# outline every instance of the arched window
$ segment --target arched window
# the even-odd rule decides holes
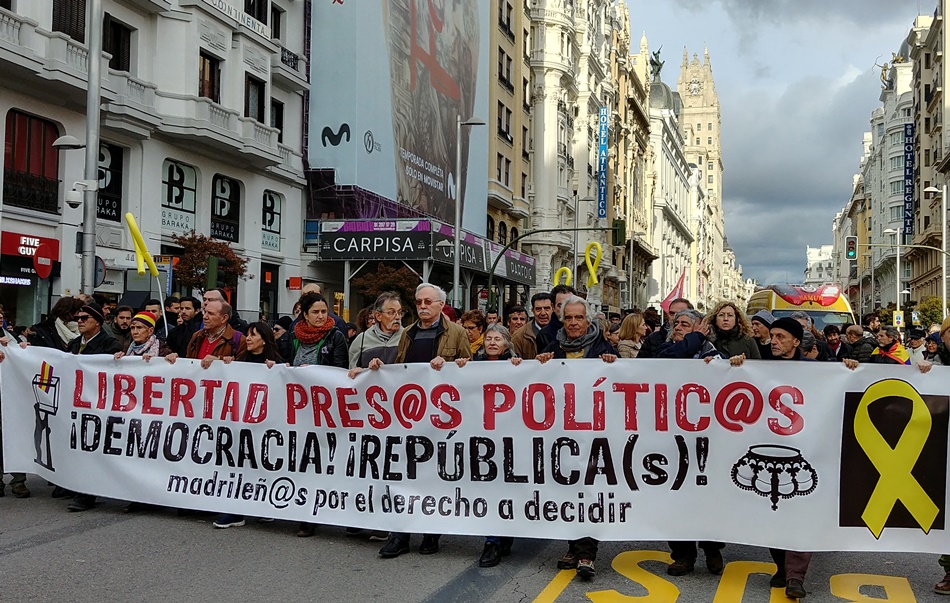
[[[510,231],[511,238],[513,242],[511,246],[512,249],[516,250],[520,242],[515,240],[519,237],[519,233],[518,228],[512,227]]]
[[[58,127],[53,122],[12,109],[6,116],[6,134],[4,158],[3,198],[5,204],[49,213],[58,213],[59,209],[58,152],[51,145],[59,136]]]
[[[507,236],[508,230],[506,222],[499,222],[498,227],[498,240],[499,244],[503,245],[507,245]]]
[[[490,216],[487,217],[486,238],[492,240],[494,239],[495,227],[495,223],[494,219]]]

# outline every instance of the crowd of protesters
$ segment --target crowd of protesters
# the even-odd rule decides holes
[[[722,301],[704,316],[686,298],[672,300],[662,315],[653,309],[599,314],[572,287],[564,285],[533,295],[528,306],[510,306],[502,317],[492,311],[471,310],[463,313],[446,305],[446,293],[436,285],[423,283],[414,290],[415,321],[404,321],[404,304],[399,292],[384,292],[350,324],[336,315],[316,284],[305,287],[290,316],[247,324],[227,302],[224,290],[208,289],[201,299],[185,297],[146,301],[141,308],[102,305],[88,296],[64,297],[53,306],[47,318],[35,326],[8,329],[0,306],[0,345],[42,346],[77,355],[110,354],[117,360],[125,357],[162,358],[172,364],[180,357],[197,359],[205,369],[216,362],[331,366],[348,369],[350,377],[394,363],[426,363],[436,371],[451,362],[463,367],[470,361],[508,362],[518,367],[525,360],[594,358],[610,364],[620,359],[724,359],[736,367],[748,360],[838,361],[852,370],[862,363],[910,365],[924,373],[936,366],[950,366],[950,318],[928,330],[910,328],[904,337],[895,327],[883,326],[877,313],[866,314],[859,325],[829,325],[819,332],[807,312],[794,312],[779,318],[763,310],[749,317],[732,301]],[[669,542],[672,560],[666,572],[679,577],[693,572],[701,549],[708,572],[719,575],[724,569],[723,542]],[[771,580],[772,587],[784,587],[789,598],[805,597],[804,580],[811,558],[811,553],[770,549],[778,570]],[[590,537],[571,540],[557,568],[575,569],[582,578],[593,578],[599,542]],[[477,565],[493,567],[509,554],[514,543],[511,537],[487,536]],[[410,552],[410,533],[372,533],[369,539],[386,541],[378,555],[391,559]],[[96,496],[53,487],[53,497],[73,497],[66,509],[78,513],[95,506]],[[424,534],[417,551],[422,555],[438,553],[440,534]],[[24,473],[12,474],[11,493],[18,498],[30,497]],[[245,517],[225,513],[212,523],[221,529],[244,526]],[[947,573],[934,592],[950,595],[950,554],[938,561]],[[300,523],[297,537],[314,536],[315,523]],[[132,513],[149,507],[133,502],[124,509]],[[361,535],[360,528],[345,528],[348,535]],[[0,479],[0,497],[6,487]]]

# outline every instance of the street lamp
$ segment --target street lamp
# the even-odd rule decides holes
[[[86,139],[84,145],[71,135],[64,135],[55,140],[52,146],[60,150],[75,150],[85,147],[85,164],[82,184],[83,204],[81,276],[80,291],[92,295],[95,285],[95,240],[97,213],[98,169],[100,140],[101,82],[103,19],[102,0],[88,0],[88,10],[87,19],[89,23],[86,110]]]
[[[895,268],[897,273],[896,284],[896,314],[900,314],[901,310],[902,284],[900,260],[900,248],[902,243],[903,233],[903,225],[896,230],[889,228],[884,230],[883,234],[897,234],[896,251],[896,261]]]
[[[923,193],[937,194],[941,194],[941,214],[940,218],[941,224],[941,249],[943,250],[942,265],[942,313],[944,320],[947,316],[947,306],[948,302],[947,295],[947,207],[947,185],[943,184],[942,190],[932,186],[924,189]]]
[[[485,125],[486,122],[476,117],[471,117],[463,122],[461,116],[457,114],[456,145],[456,190],[454,230],[453,282],[453,303],[458,305],[460,296],[460,251],[461,229],[461,213],[463,198],[462,192],[463,188],[461,158],[462,141],[461,132],[463,126],[476,126]]]

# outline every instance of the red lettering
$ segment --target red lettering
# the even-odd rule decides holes
[[[336,391],[338,405],[340,414],[341,426],[345,428],[358,428],[363,426],[363,419],[353,419],[349,413],[360,409],[358,402],[347,402],[346,397],[356,395],[357,391],[355,388],[337,388]]]
[[[106,409],[107,383],[107,376],[105,372],[98,372],[98,388],[97,409],[102,410]]]
[[[229,381],[225,388],[224,401],[219,418],[223,421],[228,420],[238,422],[240,417],[239,386],[238,382]]]
[[[575,384],[571,383],[564,384],[565,400],[565,406],[564,429],[568,431],[589,431],[593,428],[591,422],[578,422],[576,419],[576,399]]]
[[[194,412],[192,402],[197,390],[197,387],[193,380],[182,378],[173,378],[171,382],[171,395],[170,400],[169,415],[173,417],[180,417],[180,407],[184,407],[184,416],[187,418],[194,418]]]
[[[249,387],[248,395],[243,418],[243,423],[254,424],[262,422],[267,417],[268,388],[266,384],[252,383]]]
[[[137,399],[134,393],[135,383],[134,377],[120,373],[113,376],[114,384],[112,407],[112,412],[125,412],[133,410],[137,404]],[[125,404],[121,403],[124,396],[127,401]]]
[[[294,383],[288,383],[286,386],[287,410],[287,425],[296,425],[296,412],[302,409],[306,406],[308,401],[306,391],[300,384]]]
[[[327,388],[320,386],[311,386],[311,401],[313,408],[314,427],[319,427],[323,426],[321,415],[326,418],[326,427],[331,428],[337,427],[330,412],[333,401],[332,396]]]
[[[717,394],[715,405],[715,412],[718,422],[729,431],[738,432],[743,431],[743,424],[754,425],[761,416],[764,404],[761,392],[752,384],[745,382],[735,382],[727,385]]]
[[[460,394],[456,388],[449,384],[439,384],[431,391],[431,402],[434,407],[447,415],[449,419],[445,420],[440,416],[434,413],[430,415],[430,421],[432,425],[439,429],[455,429],[462,423],[462,416],[460,411],[445,400],[446,394],[450,402],[456,402],[460,401]]]
[[[143,389],[142,414],[151,414],[160,415],[164,412],[163,408],[153,405],[153,401],[159,401],[162,397],[162,392],[159,390],[155,390],[153,386],[157,384],[162,384],[166,381],[164,377],[150,375],[146,375],[143,379]]]
[[[553,425],[555,421],[555,394],[552,386],[547,384],[531,383],[523,392],[523,419],[526,427],[536,431],[542,431],[550,429]],[[540,422],[536,421],[535,397],[538,393],[542,394],[544,404],[543,408],[544,414],[544,419]]]
[[[207,419],[211,419],[212,415],[214,394],[214,390],[222,386],[222,380],[203,380],[198,384],[205,389],[204,398],[204,404],[202,418]]]
[[[770,430],[777,435],[788,436],[799,433],[804,428],[804,421],[801,415],[788,406],[782,403],[782,396],[788,394],[791,398],[792,405],[804,405],[804,398],[802,392],[798,389],[789,385],[775,387],[769,394],[769,403],[772,408],[790,420],[790,425],[786,427],[782,427],[778,418],[769,418],[767,421]]]
[[[370,425],[377,429],[386,429],[392,424],[392,418],[390,414],[380,403],[388,400],[385,390],[379,386],[374,385],[367,388],[365,396],[367,404],[380,415],[379,416],[371,415],[367,419]]]
[[[630,431],[638,431],[637,410],[637,395],[640,393],[645,393],[649,391],[649,385],[645,383],[613,383],[612,388],[614,392],[622,392],[624,395],[624,406],[625,430]]]
[[[699,404],[709,404],[711,398],[708,390],[704,387],[698,384],[686,384],[681,387],[677,393],[675,401],[675,421],[678,427],[684,431],[695,432],[702,431],[708,428],[710,424],[710,418],[705,416],[699,418],[696,423],[691,422],[687,416],[687,405],[689,394],[697,394]]]
[[[427,396],[425,390],[420,386],[416,384],[406,384],[397,389],[394,396],[393,406],[397,421],[404,427],[408,429],[412,428],[412,424],[420,422],[425,416],[427,401]]]
[[[655,395],[655,418],[657,431],[668,431],[668,393],[666,384],[656,384]]]
[[[84,373],[82,369],[77,369],[75,378],[74,401],[74,407],[78,408],[91,409],[91,403],[82,399],[83,384],[84,378]]]
[[[509,386],[505,384],[485,384],[483,387],[483,425],[485,430],[490,431],[496,429],[496,414],[509,411],[514,408],[516,397],[514,390]],[[502,399],[500,405],[496,401],[497,394],[502,394]]]

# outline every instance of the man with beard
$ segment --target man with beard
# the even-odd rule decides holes
[[[553,298],[550,293],[543,292],[535,294],[531,299],[533,318],[531,322],[512,332],[512,346],[517,355],[523,359],[534,359],[543,348],[538,343],[538,335],[551,321],[553,309]]]
[[[131,336],[130,327],[134,312],[130,306],[122,306],[117,308],[112,327],[112,331],[115,338],[120,342],[123,350],[128,348],[132,340]]]
[[[560,315],[561,329],[557,332],[555,340],[536,357],[542,364],[552,359],[599,358],[607,363],[612,363],[618,358],[618,352],[606,341],[601,330],[590,319],[590,310],[587,301],[573,294],[562,300]],[[598,550],[598,541],[590,536],[568,542],[568,552],[557,562],[558,569],[576,569],[579,577],[587,579],[593,578],[595,571],[594,564]]]
[[[823,330],[827,344],[832,353],[835,361],[840,361],[846,358],[851,358],[852,350],[850,344],[843,341],[841,335],[839,327],[835,325],[826,325]]]
[[[686,309],[693,310],[693,304],[684,298],[678,298],[671,301],[668,307],[666,314],[667,322],[659,327],[644,340],[638,353],[637,358],[655,358],[657,351],[668,339],[674,315]]]
[[[202,317],[199,311],[200,303],[195,297],[187,296],[179,299],[179,316],[182,322],[171,331],[162,349],[162,355],[173,353],[183,356],[187,354],[187,346],[192,337],[201,327]]]

